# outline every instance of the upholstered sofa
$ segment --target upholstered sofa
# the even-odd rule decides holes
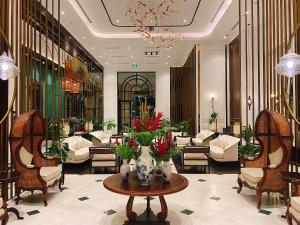
[[[0,198],[0,220],[3,222],[0,224],[5,225],[6,225],[8,220],[8,215],[5,208],[6,208],[5,205],[4,200],[3,202],[3,198]]]
[[[193,145],[200,145],[207,142],[208,145],[208,138],[209,140],[211,136],[215,134],[214,132],[207,130],[201,130],[196,136],[195,138],[192,138],[192,141]]]
[[[216,161],[223,162],[227,162],[238,161],[238,144],[240,140],[239,138],[234,137],[227,135],[220,135],[219,137],[209,142],[210,150],[210,157]]]
[[[64,142],[69,144],[69,148],[68,157],[66,161],[66,163],[73,163],[75,164],[82,163],[88,160],[89,158],[89,147],[92,147],[93,145],[94,144],[90,141],[80,136],[71,136],[73,137],[66,138],[64,141]]]
[[[103,147],[107,146],[110,142],[111,133],[107,133],[101,130],[102,131],[95,131],[90,133],[92,142],[93,144],[93,146],[98,147]]]

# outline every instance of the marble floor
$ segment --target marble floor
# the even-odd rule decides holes
[[[236,193],[236,174],[185,174],[189,181],[189,185],[187,189],[179,193],[167,196],[166,199],[169,209],[169,214],[167,220],[173,225],[224,225],[228,224],[233,225],[273,225],[286,224],[285,219],[281,218],[286,209],[283,202],[277,195],[263,196],[262,207],[263,210],[259,211],[256,209],[255,192],[246,188],[239,194]],[[62,193],[57,189],[51,189],[49,196],[49,205],[45,208],[41,199],[41,194],[35,191],[34,196],[27,192],[23,193],[24,198],[17,207],[25,220],[16,220],[15,215],[10,216],[9,224],[16,225],[107,225],[121,225],[126,219],[125,212],[125,208],[127,201],[127,197],[112,193],[104,188],[102,182],[108,175],[94,174],[96,175],[66,175],[65,185],[65,189]],[[134,209],[138,214],[143,212],[146,206],[146,201],[143,197],[135,199],[134,205]],[[156,214],[159,209],[159,201],[155,197],[151,202],[151,207]]]

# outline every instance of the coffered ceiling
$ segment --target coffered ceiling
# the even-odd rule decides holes
[[[238,0],[176,0],[176,7],[180,12],[173,19],[172,24],[178,25],[174,28],[174,32],[179,32],[184,34],[184,40],[176,44],[173,49],[153,49],[151,43],[140,39],[138,35],[132,32],[128,18],[125,14],[127,5],[136,1],[134,0],[65,0],[61,1],[61,23],[104,67],[104,69],[115,68],[121,68],[118,70],[134,71],[132,64],[137,63],[141,69],[150,71],[159,68],[166,68],[172,66],[179,66],[187,55],[192,46],[196,43],[209,41],[226,43],[223,37],[233,32],[231,30],[238,21]],[[145,52],[157,51],[158,50],[158,55],[146,56]]]

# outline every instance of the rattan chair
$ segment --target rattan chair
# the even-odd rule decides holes
[[[257,208],[261,208],[261,197],[263,192],[279,192],[283,194],[287,197],[288,193],[288,183],[280,178],[280,173],[288,171],[289,161],[290,161],[293,137],[291,126],[287,119],[282,115],[280,113],[267,110],[263,110],[258,116],[256,120],[254,132],[255,138],[259,143],[260,147],[260,154],[252,160],[243,160],[243,166],[238,177],[239,188],[237,192],[240,193],[242,189],[243,185],[256,190],[257,204]]]
[[[33,111],[22,114],[15,120],[12,126],[10,134],[10,149],[12,158],[16,171],[21,174],[16,184],[17,205],[20,198],[20,194],[21,190],[25,190],[30,191],[39,190],[43,192],[43,197],[44,205],[47,206],[48,187],[53,187],[58,184],[61,191],[62,191],[61,185],[63,180],[62,169],[57,158],[48,159],[41,153],[41,144],[45,136],[45,129],[43,120],[37,111]]]
[[[6,205],[4,201],[2,200],[4,199],[0,197],[0,215],[1,225],[6,225],[8,221],[8,214],[6,209]]]

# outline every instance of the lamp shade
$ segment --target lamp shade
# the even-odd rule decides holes
[[[280,58],[280,62],[279,63],[275,68],[275,69],[278,74],[286,76],[291,78],[292,77],[297,76],[295,75],[300,74],[300,55],[295,53],[289,52]]]
[[[8,56],[6,52],[2,52],[4,53],[0,56],[0,79],[5,80],[16,77],[18,75],[19,71],[18,67],[15,65],[15,61],[11,58]]]

